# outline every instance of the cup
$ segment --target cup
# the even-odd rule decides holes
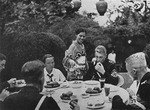
[[[105,78],[101,78],[99,79],[101,86],[101,88],[104,88]]]
[[[108,87],[103,88],[105,89],[105,95],[108,96],[110,92],[110,88]]]
[[[78,103],[78,99],[76,95],[73,95],[70,97],[71,101],[74,101]]]

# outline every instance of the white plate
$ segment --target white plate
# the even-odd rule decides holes
[[[124,78],[120,75],[118,75],[119,79],[119,81],[117,85],[118,86],[122,86],[124,83]]]
[[[16,84],[15,87],[22,87],[26,86],[26,84]]]
[[[23,79],[19,79],[21,80],[16,80],[15,88],[16,87],[22,87],[26,86],[25,80]]]
[[[84,84],[91,85],[97,85],[101,82],[94,80],[89,80],[84,82],[86,83]]]
[[[89,96],[96,96],[101,94],[99,93],[97,93],[93,94],[87,93],[91,95]]]
[[[92,109],[98,109],[106,107],[105,106],[105,102],[104,104],[100,106],[96,106],[96,108],[93,104],[93,106],[88,106],[87,104],[87,108]]]

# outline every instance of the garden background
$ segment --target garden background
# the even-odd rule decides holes
[[[100,16],[95,13],[85,11],[83,14],[80,14],[78,10],[71,9],[70,4],[71,0],[0,0],[0,52],[6,55],[8,59],[7,60],[6,69],[2,72],[1,77],[3,81],[13,77],[21,78],[20,71],[23,64],[27,61],[32,60],[39,59],[41,60],[43,55],[48,53],[52,54],[55,58],[56,63],[54,67],[59,68],[66,76],[66,73],[62,64],[62,60],[64,56],[66,50],[70,45],[75,37],[74,31],[78,28],[83,27],[87,32],[87,37],[84,43],[85,44],[88,61],[90,62],[93,56],[94,50],[95,47],[100,44],[104,45],[107,49],[109,53],[113,48],[117,56],[117,63],[119,67],[118,71],[121,72],[127,71],[125,69],[124,62],[125,58],[133,53],[141,51],[146,50],[147,54],[149,51],[149,47],[145,48],[150,42],[150,10],[147,6],[142,14],[138,11],[133,11],[132,7],[128,6],[122,5],[114,10],[107,10],[108,18],[115,12],[120,13],[115,20],[109,20],[108,26],[100,26],[99,23],[93,20],[94,16]]]

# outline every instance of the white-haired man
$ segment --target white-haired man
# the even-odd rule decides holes
[[[115,96],[112,100],[112,110],[117,110],[121,109],[126,110],[141,110],[150,109],[150,94],[149,96],[150,90],[150,72],[147,66],[145,55],[143,52],[139,52],[131,55],[125,60],[127,72],[128,72],[133,80],[133,82],[130,87],[131,88],[127,88],[128,93],[129,91],[130,99],[131,99],[127,106],[126,104],[125,104],[121,101],[118,100],[122,100],[120,96]]]
[[[129,89],[127,89],[130,95],[131,96],[137,95],[135,96],[137,96],[137,100],[143,104],[146,108],[150,109],[150,94],[149,96],[150,90],[150,71],[147,66],[145,55],[143,52],[140,52],[133,54],[127,58],[125,62],[126,62],[126,68],[128,72],[132,77],[133,78],[133,82]]]

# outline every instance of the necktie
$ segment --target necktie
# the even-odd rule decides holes
[[[49,76],[50,81],[52,81],[53,74],[47,74],[48,78]]]

